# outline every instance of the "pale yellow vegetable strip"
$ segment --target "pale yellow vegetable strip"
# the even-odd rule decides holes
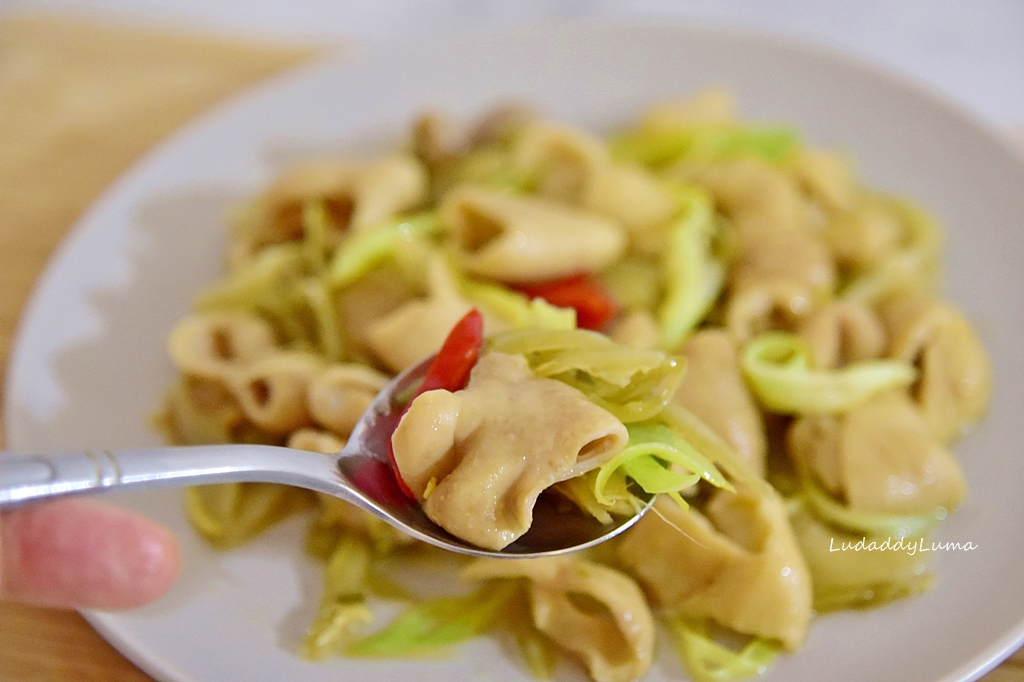
[[[586,474],[555,484],[553,489],[570,500],[581,509],[589,514],[603,524],[612,523],[611,511],[625,515],[636,512],[635,496],[628,492],[624,475],[619,471],[615,482],[620,485],[615,485],[610,492],[606,485],[605,496],[607,502],[603,504],[597,500],[594,490],[594,480],[599,471],[594,469]],[[623,509],[619,509],[624,501],[627,503]]]
[[[760,334],[748,343],[741,353],[741,368],[757,399],[770,411],[787,414],[826,414],[843,412],[864,402],[881,391],[908,386],[916,380],[917,372],[910,364],[893,360],[874,360],[858,362],[835,370],[816,370],[811,368],[811,354],[805,341],[795,333],[771,331]]]
[[[414,240],[433,236],[441,230],[441,225],[434,210],[418,214],[389,220],[349,236],[335,252],[328,267],[328,282],[332,287],[340,289],[348,286],[364,276],[371,270],[392,256],[398,243],[403,240]]]
[[[795,130],[783,127],[759,127],[729,122],[702,124],[669,128],[640,128],[617,136],[609,142],[609,150],[614,158],[654,166],[662,166],[682,158],[692,157],[702,159],[725,158],[744,154],[755,155],[770,161],[779,161],[800,145],[800,136]]]
[[[344,352],[337,311],[328,288],[323,278],[312,278],[303,284],[302,291],[306,298],[315,319],[321,351],[328,359],[336,362],[343,359]]]
[[[625,423],[641,421],[656,416],[669,401],[681,381],[685,362],[661,352],[618,346],[605,336],[585,330],[559,330],[525,329],[495,335],[488,340],[488,348],[500,352],[523,355],[538,375],[559,380],[582,391],[590,400],[607,410]]]
[[[510,354],[530,355],[558,351],[573,350],[585,348],[605,348],[613,343],[608,338],[596,332],[585,330],[522,329],[513,331],[503,332],[488,339],[488,346],[493,350]]]
[[[460,291],[468,300],[480,307],[483,312],[491,314],[502,320],[513,329],[536,328],[559,330],[576,329],[576,311],[571,308],[558,308],[539,298],[532,300],[520,293],[496,283],[470,279],[456,273]]]
[[[689,334],[707,314],[720,293],[725,277],[725,267],[711,256],[711,239],[716,228],[711,198],[703,191],[696,188],[683,187],[676,190],[682,206],[682,213],[669,232],[667,252],[662,259],[662,276],[665,292],[658,309],[658,317],[662,347],[669,350],[677,350]]]
[[[610,476],[620,469],[633,478],[647,493],[679,492],[688,488],[702,478],[716,486],[730,490],[733,488],[711,461],[665,423],[654,420],[628,425],[629,440],[626,448],[614,458],[600,467],[594,486],[595,495],[599,503],[609,504],[603,493]],[[686,473],[664,468],[648,470],[631,466],[645,460],[656,460],[683,468]]]
[[[929,514],[891,514],[867,512],[852,509],[834,499],[811,480],[809,476],[805,476],[800,496],[813,516],[829,524],[854,532],[873,536],[892,537],[897,539],[924,534],[934,527],[940,519],[945,517],[947,510],[940,508]]]
[[[814,587],[813,606],[818,613],[845,608],[864,608],[927,592],[935,577],[926,568],[931,554],[922,550],[927,539],[923,536],[895,537],[890,534],[877,535],[844,530],[817,518],[803,497],[791,501],[790,520],[811,574]]]
[[[199,312],[226,309],[246,311],[262,315],[275,325],[286,345],[305,350],[315,347],[302,318],[309,304],[301,287],[311,272],[303,242],[290,242],[268,246],[257,254],[252,260],[230,274],[197,298],[196,307]]]
[[[311,498],[307,491],[269,483],[226,483],[191,487],[184,490],[186,512],[193,526],[213,545],[225,549],[237,547],[249,541],[285,517],[310,506]]]
[[[553,376],[576,369],[591,370],[602,380],[619,387],[624,388],[632,382],[638,373],[647,373],[656,371],[667,360],[663,352],[640,349],[629,349],[609,344],[608,348],[580,349],[560,353],[548,360],[540,362],[532,369],[541,376]]]
[[[780,651],[780,646],[763,638],[753,638],[741,649],[737,651],[716,642],[704,628],[679,617],[668,617],[667,622],[673,643],[688,672],[696,682],[725,682],[744,679],[765,673]]]
[[[846,285],[841,294],[842,298],[867,304],[876,303],[895,293],[926,289],[932,286],[938,270],[938,255],[942,240],[941,233],[934,219],[923,209],[914,203],[904,199],[893,199],[886,202],[892,211],[901,219],[905,232],[902,245],[873,269],[856,277]]]
[[[197,300],[196,307],[198,311],[227,308],[252,310],[259,307],[265,298],[292,285],[305,274],[305,256],[301,244],[295,242],[268,246],[258,253],[252,260],[205,291]]]
[[[870,584],[854,586],[844,589],[830,587],[822,589],[815,586],[813,608],[819,614],[845,609],[877,607],[898,600],[917,596],[929,591],[935,582],[935,576],[931,573],[926,573],[901,582]]]
[[[325,270],[328,245],[329,217],[323,201],[317,200],[303,203],[302,212],[303,239],[302,244],[307,264],[313,273],[320,274]]]
[[[368,657],[423,656],[462,642],[480,634],[492,626],[519,591],[519,581],[496,580],[488,582],[474,594],[457,597],[442,597],[428,600],[412,606],[383,629],[349,644],[344,652],[349,656]]]
[[[300,653],[304,657],[311,660],[322,660],[328,656],[341,654],[361,627],[371,620],[371,614],[365,602],[365,594],[371,566],[372,552],[368,542],[359,536],[348,534],[342,536],[327,562],[323,592],[320,599],[317,614],[303,642]]]
[[[669,403],[658,417],[667,424],[685,441],[714,464],[730,481],[740,483],[766,495],[775,495],[774,489],[741,459],[733,447],[714,432],[689,410],[675,403]]]

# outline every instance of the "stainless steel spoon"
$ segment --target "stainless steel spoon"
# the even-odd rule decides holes
[[[501,551],[482,549],[458,539],[430,520],[418,505],[403,494],[388,460],[388,444],[408,396],[425,374],[431,357],[392,379],[364,413],[344,449],[335,456],[274,446],[234,444],[51,454],[5,454],[0,457],[0,508],[58,496],[103,491],[121,491],[232,482],[269,482],[305,488],[337,496],[377,516],[408,535],[444,549],[475,556],[522,558],[554,555],[589,547],[615,536],[636,522],[651,502],[636,516],[618,518],[607,526],[574,507],[542,495],[534,509],[532,529]]]

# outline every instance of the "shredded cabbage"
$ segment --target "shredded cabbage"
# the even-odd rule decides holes
[[[715,641],[705,625],[688,621],[680,617],[670,617],[666,619],[673,643],[689,674],[698,682],[723,682],[742,679],[765,673],[780,651],[779,645],[761,638],[753,638],[738,650]]]
[[[741,353],[740,363],[745,376],[760,402],[769,410],[787,414],[822,414],[842,412],[858,405],[884,390],[909,386],[916,380],[917,372],[910,364],[894,360],[874,360],[857,362],[837,370],[816,370],[811,367],[811,354],[805,341],[796,334],[782,331],[769,331],[758,335],[748,343]]]
[[[435,211],[426,211],[414,215],[387,221],[352,235],[337,248],[329,267],[328,280],[333,287],[343,288],[358,280],[393,255],[397,244],[401,240],[407,241],[426,238],[438,234],[442,228]]]
[[[746,154],[757,156],[771,162],[779,162],[800,145],[800,135],[793,129],[744,126],[733,124],[707,124],[682,127],[638,129],[613,137],[609,143],[610,154],[617,160],[638,163],[653,167],[662,167],[684,158],[707,160],[724,158]]]
[[[682,379],[685,361],[659,351],[628,348],[616,344],[601,334],[585,330],[546,330],[533,328],[500,333],[489,339],[488,348],[500,352],[523,355],[537,375],[556,379],[580,390],[593,402],[607,410],[626,424],[650,418],[658,414],[670,400]]]
[[[300,289],[304,296],[313,318],[315,325],[317,339],[320,347],[327,359],[334,361],[339,361],[343,359],[344,347],[341,336],[337,310],[333,302],[327,285],[323,278],[311,278],[302,283]]]
[[[725,267],[711,255],[711,242],[715,229],[714,211],[711,198],[702,189],[682,187],[677,190],[682,207],[681,215],[670,230],[667,251],[662,262],[665,294],[657,310],[662,346],[670,350],[677,349],[708,312],[720,293],[725,280]]]
[[[602,484],[603,501],[598,500],[596,494],[596,481],[601,469],[592,470],[585,474],[556,484],[554,489],[603,524],[613,523],[612,515],[623,516],[633,516],[642,509],[646,502],[630,491],[630,484],[624,471],[620,468],[613,472]]]
[[[313,273],[319,274],[323,272],[326,267],[327,255],[329,248],[328,234],[330,227],[330,220],[327,209],[323,201],[306,201],[302,207],[302,219],[303,233],[302,246],[305,258],[309,268]]]
[[[340,539],[328,560],[323,583],[324,587],[320,600],[316,616],[307,633],[300,651],[302,656],[311,660],[322,660],[328,656],[340,654],[359,628],[372,620],[372,615],[366,603],[367,582],[370,572],[372,553],[370,545],[366,540],[354,535],[345,535]]]
[[[536,179],[522,168],[507,150],[497,147],[491,147],[472,152],[456,167],[454,175],[458,182],[485,186],[514,193],[528,193],[535,189]]]
[[[514,597],[519,588],[515,581],[488,581],[479,591],[466,596],[437,598],[425,601],[410,608],[380,631],[353,642],[346,647],[345,654],[356,657],[414,657],[432,653],[438,649],[454,645],[479,635],[490,627]]]
[[[737,482],[766,494],[773,494],[770,484],[760,476],[746,463],[742,460],[733,447],[711,429],[693,413],[676,403],[670,403],[658,417],[665,423],[686,442],[690,444],[700,453],[713,463],[730,481]]]
[[[614,458],[600,467],[593,484],[596,501],[604,505],[612,504],[606,494],[607,482],[619,470],[649,494],[668,494],[683,506],[688,506],[680,493],[703,479],[717,487],[733,490],[732,486],[711,462],[670,427],[657,419],[627,425],[629,437],[626,447]]]
[[[312,503],[312,496],[308,491],[267,483],[226,483],[202,486],[195,486],[184,489],[185,508],[191,524],[205,539],[215,546],[224,549],[241,546],[265,530],[291,514],[308,509]]]
[[[223,279],[206,290],[197,298],[196,309],[201,312],[210,310],[231,309],[252,311],[257,310],[269,300],[280,299],[286,296],[287,291],[306,274],[306,258],[302,244],[292,242],[268,246],[255,255],[252,260],[229,274]],[[276,307],[271,303],[268,307]]]
[[[932,529],[940,519],[945,517],[947,510],[941,507],[929,514],[891,514],[854,510],[836,500],[818,486],[809,476],[805,476],[800,496],[814,516],[831,525],[854,532],[874,536],[892,537],[897,539],[921,535]]]
[[[795,509],[791,514],[791,523],[812,576],[814,586],[813,607],[818,613],[847,608],[865,608],[920,594],[928,590],[935,580],[928,568],[929,553],[920,550],[927,536],[917,534],[897,539],[888,533],[870,534],[855,534],[824,522],[801,500],[797,500]]]
[[[841,294],[842,298],[867,304],[875,303],[900,292],[927,289],[933,285],[938,273],[938,256],[942,239],[940,230],[934,218],[914,202],[904,199],[889,199],[884,202],[891,213],[899,218],[904,231],[899,247],[889,254],[879,263],[867,271],[856,273],[844,286]]]
[[[540,298],[530,299],[527,296],[496,283],[486,282],[465,277],[460,277],[459,286],[461,293],[482,310],[502,320],[512,329],[520,329],[530,327],[546,329],[574,329],[576,325],[576,311],[571,308],[559,308]]]
[[[634,254],[630,254],[600,273],[600,280],[610,294],[621,306],[623,310],[654,310],[661,295],[663,272],[660,260]]]

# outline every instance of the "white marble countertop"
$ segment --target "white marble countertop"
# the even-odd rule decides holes
[[[148,22],[182,24],[214,32],[321,43],[353,41],[380,43],[426,32],[456,32],[585,17],[653,18],[759,30],[821,44],[858,55],[928,85],[994,125],[1024,137],[1024,0],[775,0],[397,0],[0,0],[0,11],[37,10],[79,12]]]

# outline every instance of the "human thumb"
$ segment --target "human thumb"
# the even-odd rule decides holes
[[[0,514],[0,598],[53,607],[107,609],[131,608],[153,601],[169,589],[177,575],[180,563],[178,545],[173,535],[161,526],[129,511],[91,499],[69,498],[52,502],[26,505]]]

